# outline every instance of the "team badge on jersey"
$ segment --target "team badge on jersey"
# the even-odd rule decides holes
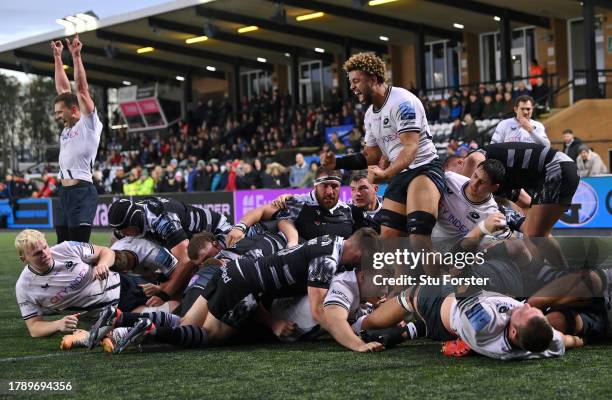
[[[399,114],[401,120],[412,120],[416,118],[416,112],[415,108],[412,103],[413,102],[408,101],[401,103],[398,107]]]
[[[474,219],[479,219],[480,217],[479,213],[478,213],[474,211],[473,211],[469,213],[469,215],[472,219],[476,220]]]

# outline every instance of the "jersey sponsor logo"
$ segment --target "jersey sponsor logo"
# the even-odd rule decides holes
[[[342,298],[347,302],[349,302],[349,299],[347,295],[341,291],[336,289],[332,289],[332,294],[338,296]]]
[[[75,265],[74,262],[70,261],[67,261],[65,264],[65,268],[70,271],[74,266]]]
[[[491,317],[484,309],[480,303],[478,303],[466,311],[466,315],[471,325],[475,332],[479,332],[491,322]]]
[[[402,103],[398,106],[398,109],[400,120],[412,120],[416,118],[416,111],[414,106],[411,101],[407,101]]]
[[[469,216],[473,219],[479,219],[480,217],[479,213],[475,212],[476,211],[471,211],[469,214]]]
[[[79,136],[79,132],[75,130],[74,131],[70,130],[61,136],[61,138],[63,141],[74,138],[74,137]]]
[[[58,292],[50,299],[50,303],[55,304],[62,300],[68,293],[68,290],[71,289],[74,291],[78,290],[81,285],[84,281],[85,277],[88,271],[84,269],[79,272],[79,275],[75,277],[69,285]]]
[[[383,128],[389,128],[391,127],[390,123],[390,119],[389,116],[385,116],[383,120]]]
[[[397,132],[389,135],[385,135],[381,138],[384,143],[389,143],[395,141],[399,139],[399,135]]]
[[[509,307],[505,305],[500,305],[498,308],[498,312],[501,313],[507,313],[509,311]]]
[[[228,273],[228,269],[226,265],[220,267],[221,273],[221,278],[225,284],[226,284],[231,281],[231,277],[229,277]]]

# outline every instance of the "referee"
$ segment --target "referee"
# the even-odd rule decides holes
[[[92,224],[97,206],[97,193],[92,181],[92,170],[100,139],[102,124],[96,112],[94,104],[88,90],[88,85],[81,56],[82,45],[77,34],[72,42],[66,38],[67,46],[72,56],[76,86],[76,95],[72,93],[70,83],[64,69],[61,56],[63,48],[62,41],[52,41],[51,46],[54,55],[55,75],[55,84],[58,95],[54,101],[54,114],[57,121],[63,123],[64,127],[60,135],[59,174],[61,185],[59,190],[60,200],[58,219],[55,223],[58,244],[66,240],[89,243]]]

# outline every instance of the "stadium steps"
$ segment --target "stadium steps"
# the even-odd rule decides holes
[[[612,99],[585,99],[577,102],[571,106],[561,110],[543,121],[548,135],[554,146],[558,148],[562,148],[562,134],[563,130],[569,128],[573,131],[575,136],[579,138],[600,155],[605,164],[610,168],[608,157],[608,149],[612,148],[612,109]]]

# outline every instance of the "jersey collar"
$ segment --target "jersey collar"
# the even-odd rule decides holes
[[[53,260],[53,264],[46,272],[42,273],[39,272],[35,269],[29,265],[27,266],[30,271],[36,275],[41,276],[45,276],[47,275],[54,269],[55,265],[55,260]]]
[[[382,106],[378,109],[376,109],[372,104],[372,109],[374,113],[378,113],[383,109],[387,102],[393,87],[391,86],[393,85],[389,85],[387,91],[384,102],[383,102]]]
[[[484,204],[490,200],[492,196],[492,194],[491,194],[486,198],[483,200],[479,202],[474,202],[469,199],[465,192],[465,189],[469,182],[470,181],[466,181],[463,185],[461,189],[461,192],[465,200],[469,202],[470,204],[475,205],[480,205]]]

